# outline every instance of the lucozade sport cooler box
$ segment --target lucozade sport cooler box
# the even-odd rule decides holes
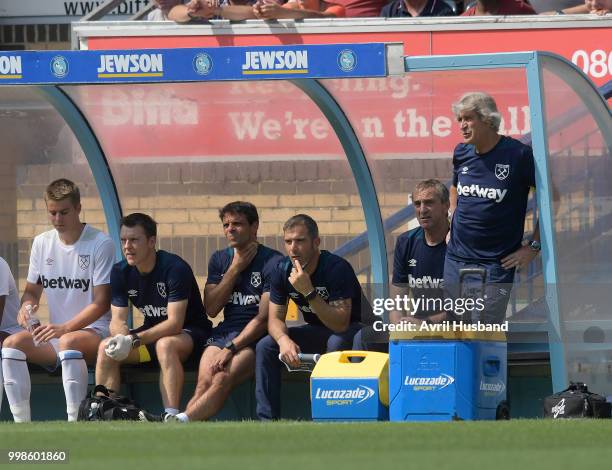
[[[507,345],[504,333],[449,331],[441,333],[421,335],[417,332],[392,333],[389,350],[390,366],[390,421],[490,420],[495,419],[498,407],[506,398],[507,368]]]
[[[322,355],[311,374],[311,391],[312,417],[314,421],[345,420],[371,421],[388,419],[388,354],[369,351],[340,351]]]

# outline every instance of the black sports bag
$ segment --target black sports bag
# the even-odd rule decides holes
[[[545,398],[544,403],[544,417],[553,419],[570,418],[611,418],[612,410],[612,404],[606,401],[605,397],[588,391],[587,387],[584,383],[576,382],[578,383],[571,382],[567,389]]]
[[[80,421],[97,421],[120,420],[131,420],[138,421],[142,420],[142,414],[143,410],[132,400],[126,397],[118,396],[111,396],[112,391],[101,385],[97,385],[88,396],[80,403],[77,420]]]

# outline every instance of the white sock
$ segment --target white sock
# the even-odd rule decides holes
[[[80,351],[72,350],[65,350],[58,353],[62,366],[62,378],[66,399],[68,421],[76,421],[80,404],[87,394],[88,376],[87,366]]]
[[[27,422],[31,421],[30,399],[31,387],[31,383],[25,354],[19,350],[11,348],[2,348],[2,364],[4,379],[4,386],[9,404],[15,422]]]
[[[177,415],[179,412],[179,410],[175,408],[165,408],[164,411],[169,414],[173,415]]]
[[[182,422],[189,422],[189,418],[186,413],[182,412],[184,413],[180,413],[176,414],[176,418],[178,419]]]
[[[2,402],[3,400],[4,382],[2,370],[2,362],[1,349],[0,352],[0,412],[1,410]]]

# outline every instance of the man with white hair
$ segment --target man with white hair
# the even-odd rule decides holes
[[[531,147],[512,138],[498,134],[501,116],[492,97],[482,92],[466,93],[452,108],[459,124],[463,140],[454,150],[453,161],[453,182],[450,192],[452,222],[444,269],[444,285],[452,299],[460,297],[460,270],[467,268],[484,268],[486,286],[483,293],[485,307],[482,320],[487,323],[501,323],[504,319],[515,270],[527,266],[537,255],[540,250],[538,223],[536,222],[532,238],[522,244],[528,195],[531,187],[535,185],[535,165]],[[464,281],[473,283],[474,279],[468,276]]]

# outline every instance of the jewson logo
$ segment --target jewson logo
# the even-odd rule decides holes
[[[98,78],[121,78],[144,77],[163,77],[164,70],[163,65],[163,58],[162,54],[102,54],[100,57],[100,64],[97,70]]]
[[[497,382],[490,383],[480,382],[480,391],[486,392],[484,393],[486,394],[498,394],[502,393],[505,389],[506,388],[504,383],[498,380]]]
[[[428,391],[441,390],[454,383],[455,378],[447,374],[441,374],[436,377],[417,377],[405,376],[404,385],[412,387],[416,391]]]
[[[346,405],[353,404],[353,401],[357,400],[355,404],[359,404],[373,397],[375,393],[372,388],[363,385],[359,385],[354,388],[348,389],[324,389],[317,387],[314,398],[322,400],[327,400],[327,405]]]
[[[69,72],[69,66],[68,62],[66,58],[62,56],[56,56],[51,59],[50,66],[51,72],[55,77],[59,78],[63,78],[67,76]]]
[[[338,65],[341,70],[345,72],[349,72],[355,69],[357,63],[357,59],[355,53],[351,50],[346,49],[340,52],[338,56]]]
[[[483,187],[477,184],[467,185],[462,185],[459,182],[457,189],[458,194],[461,196],[474,197],[478,197],[492,200],[499,204],[504,198],[508,191],[507,189],[503,189]]]
[[[287,74],[308,74],[308,52],[305,50],[289,51],[277,50],[268,50],[264,51],[246,51],[244,63],[242,65],[242,75],[264,75]]]
[[[212,59],[209,54],[205,53],[198,53],[193,60],[193,67],[196,72],[200,75],[208,75],[211,71],[213,67],[213,63]]]
[[[22,64],[20,56],[0,56],[0,79],[22,79]]]

